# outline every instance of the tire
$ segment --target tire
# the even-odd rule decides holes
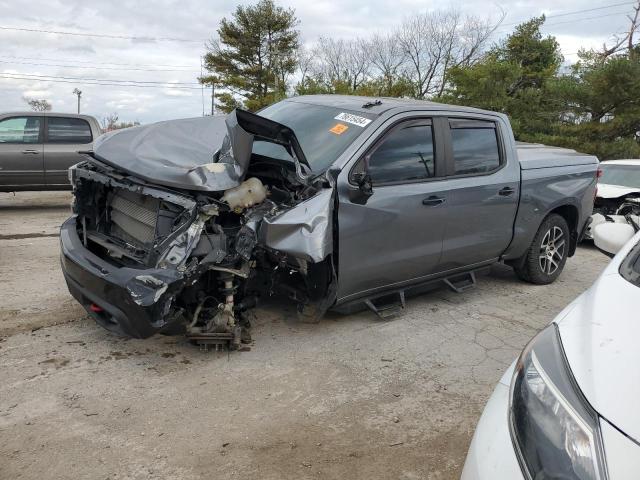
[[[523,280],[534,284],[543,285],[549,284],[555,281],[562,271],[567,260],[570,244],[570,234],[568,225],[565,219],[557,214],[550,214],[543,222],[539,228],[528,250],[514,269],[518,277]]]
[[[296,306],[296,317],[298,322],[302,323],[311,324],[315,324],[319,323],[322,319],[325,312],[321,309],[317,303],[310,303],[305,305],[301,304]]]

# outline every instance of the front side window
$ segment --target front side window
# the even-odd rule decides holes
[[[483,121],[462,121],[458,122],[452,121],[451,126],[452,148],[454,160],[454,173],[457,175],[490,173],[500,167],[500,156],[495,123]]]
[[[82,119],[78,118],[49,117],[47,121],[47,143],[83,144],[91,143],[93,139],[90,126],[88,122]]]
[[[424,180],[435,176],[434,148],[432,127],[429,121],[420,123],[414,123],[396,129],[390,133],[368,158],[368,171],[374,184],[378,184],[394,182]]]
[[[39,143],[41,118],[28,116],[26,117],[16,117],[0,120],[0,143],[27,144],[32,144]]]

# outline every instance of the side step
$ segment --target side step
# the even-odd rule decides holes
[[[446,278],[443,280],[445,284],[455,292],[458,293],[462,293],[467,290],[476,286],[476,279],[475,274],[472,270],[471,272],[464,273]]]
[[[400,291],[375,299],[369,298],[364,301],[365,305],[381,320],[387,320],[395,317],[401,314],[406,305],[405,300],[405,295],[404,291]],[[385,300],[396,295],[398,296],[398,301],[387,303],[380,303],[377,305],[373,302],[376,300]]]

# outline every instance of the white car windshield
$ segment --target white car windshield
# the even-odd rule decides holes
[[[599,166],[603,173],[599,181],[603,184],[620,186],[640,189],[640,165],[631,165],[609,164],[603,163]]]

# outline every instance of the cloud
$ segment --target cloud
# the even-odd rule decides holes
[[[139,0],[120,0],[116,2],[88,2],[84,0],[30,0],[28,9],[18,9],[13,2],[0,2],[0,15],[3,25],[37,29],[143,37],[193,38],[194,42],[178,42],[118,39],[0,30],[0,60],[22,64],[1,63],[0,71],[21,74],[35,74],[84,79],[100,79],[106,85],[88,85],[95,82],[60,78],[55,82],[0,78],[0,104],[3,110],[24,109],[22,97],[26,92],[45,94],[58,111],[75,111],[76,105],[72,90],[77,87],[83,91],[81,110],[101,118],[116,110],[123,121],[139,119],[143,123],[167,119],[202,115],[203,101],[200,91],[179,89],[175,82],[195,82],[200,73],[200,57],[205,51],[205,41],[213,35],[222,17],[229,17],[238,3],[249,4],[256,0],[218,0],[214,3],[204,0],[156,0],[151,4]],[[467,0],[440,2],[433,0],[370,0],[366,2],[359,0],[276,0],[281,6],[295,8],[304,42],[311,43],[321,36],[352,38],[390,29],[416,13],[451,7],[481,16],[498,15],[501,9],[496,5]],[[626,26],[625,13],[632,8],[628,5],[549,19],[543,32],[557,36],[564,53],[576,52],[581,46],[598,46]],[[585,10],[603,6],[602,0],[566,0],[560,3],[549,0],[515,0],[503,5],[507,14],[504,27],[496,33],[495,41],[512,31],[514,22],[520,22],[542,13],[551,16],[577,10]],[[167,87],[122,87],[116,80],[167,82]],[[27,65],[23,62],[77,66],[71,67]],[[152,67],[148,65],[190,65],[186,68]],[[208,110],[210,99],[205,91],[204,109]]]
[[[37,98],[41,99],[43,98],[48,99],[52,96],[52,92],[49,90],[25,90],[27,91],[23,91],[23,97],[33,98]]]

